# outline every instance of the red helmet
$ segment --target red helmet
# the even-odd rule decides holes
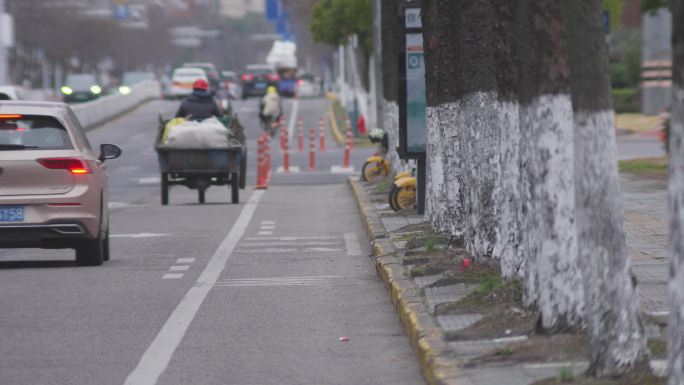
[[[193,84],[193,89],[204,90],[208,90],[209,86],[209,84],[203,79],[197,79]]]

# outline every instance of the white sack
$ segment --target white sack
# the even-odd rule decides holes
[[[229,147],[229,130],[217,119],[213,117],[200,122],[194,121],[187,121],[178,125],[171,127],[165,144],[170,147],[181,148],[225,148]]]

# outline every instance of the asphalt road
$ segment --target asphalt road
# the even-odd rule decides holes
[[[159,112],[167,117],[174,113],[177,103],[156,100],[89,133],[92,144],[115,143],[124,149],[123,157],[109,162],[112,260],[97,268],[75,267],[72,250],[0,250],[0,384],[99,384],[185,384],[278,385],[329,384],[422,384],[416,360],[383,286],[376,277],[361,223],[344,175],[330,172],[331,167],[342,163],[342,150],[331,147],[317,158],[317,171],[308,172],[308,154],[293,154],[292,164],[302,172],[275,175],[269,190],[254,192],[258,132],[256,99],[234,104],[247,130],[250,158],[247,190],[241,190],[241,204],[232,205],[227,187],[210,187],[205,205],[197,205],[197,193],[180,186],[171,190],[169,207],[160,206],[157,160],[152,146]],[[296,108],[306,126],[317,126],[325,105],[323,100],[301,100]],[[358,171],[370,148],[353,152],[353,163]],[[274,171],[283,160],[274,140]],[[287,101],[288,118],[295,106]]]

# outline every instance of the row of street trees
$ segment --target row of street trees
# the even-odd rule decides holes
[[[589,336],[590,374],[599,377],[611,376],[646,367],[649,356],[638,304],[638,293],[627,248],[617,162],[617,151],[607,48],[601,16],[604,4],[599,0],[529,0],[509,1],[487,0],[422,0],[427,96],[427,157],[428,167],[427,216],[434,229],[462,242],[476,259],[492,258],[500,262],[503,278],[524,281],[524,305],[539,312],[539,328],[547,333],[583,328]],[[684,384],[684,230],[684,21],[684,0],[673,0],[675,70],[672,116],[671,205],[673,213],[671,245],[672,261],[670,351],[671,384]],[[379,116],[390,137],[390,149],[398,143],[398,67],[399,1],[372,0],[374,19],[374,55],[378,58]],[[646,10],[671,5],[665,0],[644,0]],[[330,43],[344,44],[345,40],[333,34]],[[341,4],[344,0],[323,0],[319,3]]]

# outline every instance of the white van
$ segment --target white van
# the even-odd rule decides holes
[[[208,82],[208,77],[205,71],[199,68],[178,68],[174,70],[171,81],[170,96],[174,98],[181,98],[190,95],[192,92],[192,85],[197,80],[202,79]]]

